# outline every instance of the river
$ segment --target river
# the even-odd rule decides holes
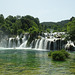
[[[0,75],[75,75],[75,52],[71,52],[70,58],[65,61],[54,61],[50,58],[52,57],[48,57],[48,51],[33,50],[29,49],[18,49],[20,50],[16,49],[3,49],[1,50],[0,48]]]

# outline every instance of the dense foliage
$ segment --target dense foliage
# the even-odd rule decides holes
[[[11,35],[9,36],[14,35],[19,35],[26,32],[29,32],[33,34],[35,32],[41,32],[42,28],[41,26],[38,18],[35,18],[29,15],[23,16],[13,16],[9,15],[7,18],[3,18],[5,17],[1,14],[0,15],[0,35]]]
[[[55,52],[50,51],[48,54],[48,56],[51,56],[53,60],[62,61],[69,57],[69,53],[64,50],[59,50],[61,51],[53,51]]]
[[[53,60],[61,60],[59,61],[64,60],[65,60],[65,56],[62,52],[58,51],[56,51],[51,54]]]
[[[67,23],[67,32],[68,34],[67,39],[72,41],[75,42],[75,17],[73,17],[71,18],[69,23]]]

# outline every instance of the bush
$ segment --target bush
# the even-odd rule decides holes
[[[52,52],[51,50],[48,54],[48,56],[51,56]]]
[[[64,57],[68,58],[70,54],[64,50],[61,50],[61,52],[66,56]]]
[[[51,56],[53,60],[57,60],[60,61],[64,60],[69,57],[70,54],[66,51],[65,50],[61,50],[59,51],[53,51],[55,52],[50,51],[48,54],[48,56]]]
[[[65,54],[64,56],[63,52],[59,51],[54,51],[54,53],[53,51],[51,55],[53,60],[56,60],[61,61],[66,59]]]

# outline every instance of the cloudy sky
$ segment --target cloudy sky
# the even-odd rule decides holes
[[[5,18],[10,15],[14,16],[19,15],[23,16],[28,15],[30,15],[34,17],[38,17],[40,21],[41,22],[45,21],[46,22],[52,21],[55,22],[63,20],[70,19],[73,15],[75,18],[75,0],[0,0],[0,14],[3,14]]]

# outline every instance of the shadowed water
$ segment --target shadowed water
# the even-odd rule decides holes
[[[52,61],[50,57],[48,57],[48,52],[46,51],[30,50],[20,50],[16,49],[18,50],[12,49],[12,50],[10,49],[8,50],[0,50],[0,75],[75,75],[75,52],[71,53],[71,58],[67,59],[66,61],[60,62]]]

